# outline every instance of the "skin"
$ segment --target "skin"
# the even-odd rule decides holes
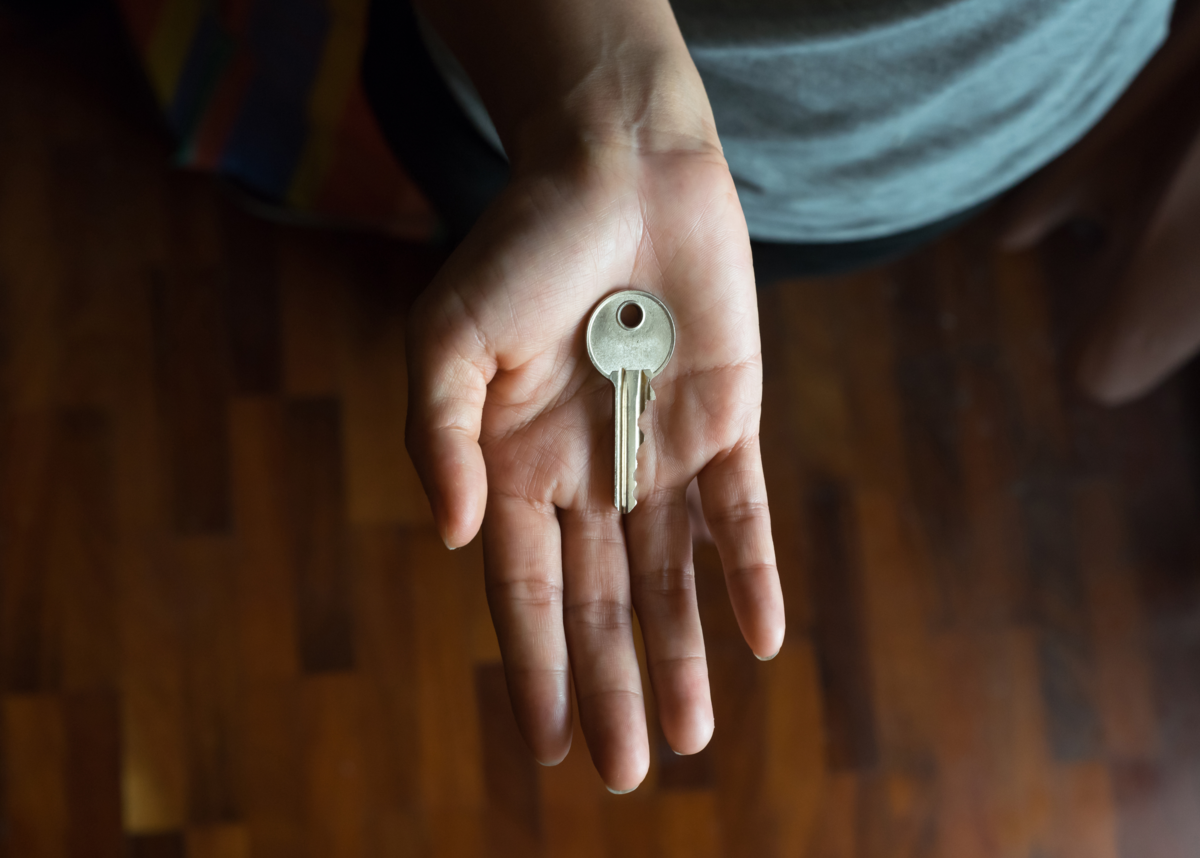
[[[758,441],[762,375],[755,286],[746,226],[700,81],[665,0],[522,0],[499,6],[483,0],[426,0],[420,7],[479,85],[513,165],[513,181],[450,259],[413,309],[408,339],[410,390],[407,442],[447,546],[462,546],[483,530],[487,591],[517,722],[536,759],[549,766],[563,760],[572,742],[572,692],[592,760],[610,791],[625,792],[641,783],[650,762],[644,698],[634,647],[633,611],[637,611],[664,736],[677,753],[702,751],[713,733],[712,707],[694,583],[686,489],[697,477],[704,515],[723,561],[731,601],[746,641],[759,658],[774,657],[782,644],[785,626]],[[675,355],[653,384],[658,397],[640,423],[647,436],[638,462],[638,507],[623,518],[612,504],[612,384],[591,366],[583,337],[587,318],[603,296],[631,286],[662,296],[675,315],[678,333]]]
[[[1196,242],[1200,221],[1200,137],[1197,138],[1173,181],[1109,307],[1089,336],[1079,364],[1078,378],[1083,389],[1101,403],[1120,405],[1145,395],[1200,350],[1200,245]]]
[[[1150,392],[1200,351],[1200,244],[1194,239],[1200,222],[1200,135],[1196,136],[1175,174],[1120,281],[1079,343],[1076,376],[1081,390],[1100,403],[1115,406],[1131,402]],[[1092,216],[1113,205],[1113,187],[1120,189],[1121,166],[1149,133],[1155,135],[1176,121],[1180,87],[1195,66],[1200,42],[1200,15],[1178,16],[1166,43],[1105,118],[1078,145],[1009,197],[999,222],[1001,246],[1014,250],[1029,249],[1073,216]]]
[[[1200,220],[1200,136],[1196,137],[1174,176],[1113,294],[1083,336],[1076,371],[1077,383],[1086,394],[1103,405],[1120,406],[1148,394],[1200,351],[1200,246],[1195,239]],[[1104,185],[1105,173],[1119,157],[1121,127],[1109,126],[1101,126],[1077,153],[1072,153],[1016,195],[1002,224],[1001,245],[1012,250],[1030,249],[1073,216],[1090,214],[1094,206],[1092,198]]]

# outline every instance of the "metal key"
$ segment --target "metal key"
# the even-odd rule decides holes
[[[675,323],[671,312],[661,300],[647,292],[628,290],[608,296],[595,309],[588,323],[587,342],[589,355],[596,368],[614,383],[614,504],[623,513],[629,513],[636,505],[636,470],[638,449],[644,437],[637,423],[648,401],[656,399],[650,381],[662,371],[672,356],[676,337]]]

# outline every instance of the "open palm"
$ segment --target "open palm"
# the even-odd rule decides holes
[[[538,760],[549,765],[563,759],[571,743],[571,678],[585,735],[600,776],[614,792],[634,788],[650,763],[644,705],[634,646],[631,608],[637,610],[665,737],[677,753],[696,753],[707,744],[714,725],[694,584],[685,488],[698,474],[705,515],[724,563],[732,604],[747,642],[759,657],[772,657],[782,643],[784,622],[758,444],[761,366],[755,289],[746,227],[727,168],[718,151],[647,154],[625,151],[583,154],[560,168],[515,180],[447,264],[411,313],[408,443],[448,546],[471,540],[482,522],[488,595],[517,721]],[[677,343],[673,359],[653,383],[657,396],[640,423],[647,439],[639,454],[637,508],[624,519],[614,505],[612,383],[591,366],[584,338],[588,316],[603,296],[630,287],[660,295],[676,315]]]

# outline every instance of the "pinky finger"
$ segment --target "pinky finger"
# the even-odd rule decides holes
[[[786,622],[772,536],[765,484],[758,442],[757,438],[734,448],[711,462],[699,475],[699,485],[704,514],[722,561],[730,600],[742,634],[755,655],[762,660],[773,658],[782,646]]]

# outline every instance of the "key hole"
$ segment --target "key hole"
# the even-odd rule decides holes
[[[634,330],[638,328],[644,320],[645,315],[643,310],[637,302],[630,301],[621,305],[617,313],[617,317],[620,324],[627,330]]]

